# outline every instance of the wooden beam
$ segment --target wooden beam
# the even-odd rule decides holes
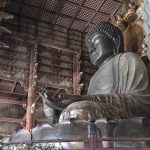
[[[16,123],[20,124],[26,120],[13,118],[0,117],[0,122],[5,122]]]
[[[25,93],[13,93],[13,95],[17,95],[24,96],[27,94]],[[9,94],[12,92],[10,91],[4,91],[0,90],[0,93]],[[2,79],[1,76],[0,78]],[[3,77],[3,79],[4,79],[4,78]]]
[[[11,136],[13,134],[10,132],[0,132],[0,136],[3,136],[1,137],[6,136]]]
[[[0,98],[0,103],[8,104],[17,105],[21,105],[22,106],[28,104],[26,103],[27,102],[14,100],[12,99]]]
[[[70,89],[70,86],[66,86],[64,85],[60,86],[62,85],[58,85],[54,84],[56,85],[50,84],[49,84],[42,82],[43,83],[39,82],[38,85],[39,87],[43,87],[43,85],[48,88],[58,89],[62,89],[67,90],[65,89]],[[70,77],[71,79],[71,76]]]
[[[11,98],[12,95],[16,87],[17,83],[15,80],[12,88],[11,91],[9,98]]]

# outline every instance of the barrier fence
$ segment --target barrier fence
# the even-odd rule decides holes
[[[132,142],[139,141],[150,141],[150,139],[149,137],[145,138],[139,137],[141,138],[100,138],[95,135],[89,137],[83,141],[77,140],[57,140],[40,140],[29,142],[11,142],[5,143],[1,142],[0,145],[0,150],[68,150],[62,144],[62,143],[66,143],[81,142],[83,143],[83,147],[80,149],[89,150],[150,150],[150,147],[144,147],[146,148],[138,147],[120,147],[112,148],[114,147],[104,148],[102,143],[105,141],[110,142],[110,141],[117,142],[121,141],[124,142],[128,141]],[[75,150],[77,150],[76,148]]]

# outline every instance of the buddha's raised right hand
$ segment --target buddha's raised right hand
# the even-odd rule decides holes
[[[54,102],[54,100],[49,96],[47,91],[45,90],[41,92],[39,92],[39,96],[42,98],[43,104],[47,105],[48,107],[53,108],[58,110],[62,110],[66,107],[60,102]]]
[[[48,94],[49,93],[45,90],[41,92],[39,92],[39,94],[43,101],[43,103],[49,107],[59,110],[63,110],[65,108],[70,104],[74,102],[81,101],[82,99],[80,95],[60,95],[55,99],[58,99],[54,101]]]

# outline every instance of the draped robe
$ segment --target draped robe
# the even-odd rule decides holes
[[[143,62],[137,54],[130,52],[127,53],[119,54],[115,56],[105,63],[102,64],[92,78],[89,85],[88,92],[88,100],[98,103],[101,107],[102,111],[104,117],[121,118],[127,118],[136,116],[139,117],[148,117],[150,114],[150,97],[149,80],[147,70]]]

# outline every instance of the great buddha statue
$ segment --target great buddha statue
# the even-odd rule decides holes
[[[57,137],[79,139],[83,140],[86,136],[87,125],[86,125],[85,121],[94,120],[97,127],[101,132],[101,137],[126,137],[130,138],[135,137],[150,137],[150,126],[149,128],[150,120],[149,118],[150,114],[150,90],[149,79],[146,67],[140,57],[136,54],[132,52],[128,52],[124,53],[124,42],[122,33],[119,28],[108,22],[100,22],[92,27],[86,35],[85,42],[89,50],[90,59],[93,65],[96,65],[98,69],[91,79],[89,85],[87,95],[68,95],[60,96],[59,100],[60,101],[56,103],[51,99],[46,91],[40,93],[43,101],[45,114],[56,121],[55,110],[60,110],[61,114],[59,118],[59,125],[56,125],[55,129],[59,132],[61,127],[61,136]],[[150,146],[150,142],[137,141],[131,142],[104,142],[102,146],[107,147],[145,147]],[[62,128],[62,123],[68,120],[79,123],[73,124],[65,124],[66,130],[64,130],[64,125]],[[52,134],[56,133],[51,130],[48,138],[53,138]]]
[[[147,70],[143,62],[140,57],[136,54],[131,52],[124,53],[124,45],[122,32],[118,28],[112,24],[108,22],[100,22],[92,27],[86,35],[85,42],[89,50],[90,59],[93,65],[97,65],[98,69],[90,81],[87,95],[65,95],[61,97],[59,103],[53,102],[46,92],[40,93],[45,106],[46,105],[51,109],[63,110],[60,116],[60,121],[73,118],[78,118],[87,120],[89,116],[95,119],[106,118],[118,119],[122,119],[136,117],[149,117],[150,113],[150,91],[149,80]]]
[[[98,69],[90,81],[87,95],[68,95],[60,96],[57,102],[52,100],[46,91],[41,92],[40,95],[43,101],[44,111],[47,117],[57,120],[56,111],[62,112],[59,118],[59,122],[52,126],[48,124],[38,125],[32,129],[31,133],[25,134],[26,131],[21,130],[14,133],[10,140],[11,141],[24,140],[26,136],[28,140],[32,133],[32,140],[63,140],[61,141],[68,140],[78,141],[74,143],[67,143],[66,147],[69,149],[83,149],[83,143],[79,142],[80,141],[84,141],[88,135],[87,131],[88,131],[89,120],[95,121],[95,124],[102,137],[150,137],[150,91],[149,80],[147,70],[142,60],[137,54],[130,52],[124,53],[124,45],[122,31],[109,22],[100,22],[92,27],[86,35],[85,42],[89,50],[89,53],[92,64],[97,66]],[[150,142],[139,141],[137,142],[110,142],[106,141],[102,143],[104,147],[150,147]]]

